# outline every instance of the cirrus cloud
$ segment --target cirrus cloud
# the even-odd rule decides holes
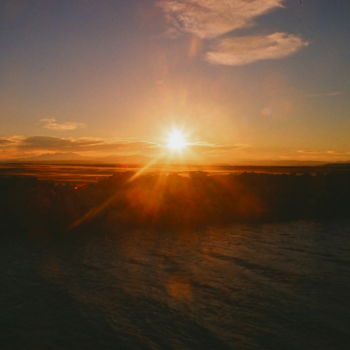
[[[127,139],[129,140],[117,139],[85,138],[66,138],[46,136],[9,136],[0,138],[0,161],[11,159],[24,159],[33,156],[42,156],[46,159],[53,160],[64,157],[76,159],[77,156],[102,158],[107,156],[136,156],[155,157],[155,159],[164,159],[168,153],[165,150],[163,144],[156,143],[137,139]],[[188,159],[195,161],[202,158],[205,163],[206,157],[216,157],[221,158],[232,153],[236,154],[249,148],[251,146],[242,144],[230,145],[224,145],[200,142],[194,142],[189,145],[188,154]]]
[[[335,97],[344,95],[344,92],[342,91],[332,91],[330,92],[314,93],[306,95],[306,97],[311,98],[328,97]]]
[[[150,150],[154,148],[155,144],[150,142],[135,140],[137,141],[111,140],[107,140],[96,138],[83,138],[73,139],[44,136],[32,136],[30,137],[25,137],[17,143],[17,148],[25,150],[61,151],[88,152],[129,152],[140,152]]]
[[[211,38],[251,25],[253,20],[257,17],[262,15],[274,9],[283,7],[284,0],[192,0],[160,0],[159,5],[163,10],[169,23],[172,27],[173,31],[189,33],[204,39]]]
[[[197,152],[206,153],[213,153],[217,154],[219,152],[226,152],[239,151],[248,149],[252,146],[251,145],[245,144],[222,145],[209,143],[201,142],[190,143],[189,148]]]
[[[278,32],[266,35],[258,35],[218,38],[218,37],[254,24],[254,19],[276,9],[284,7],[285,0],[159,0],[158,4],[162,9],[170,26],[169,31],[172,33],[188,33],[205,40],[215,39],[212,49],[205,53],[205,59],[208,63],[235,66],[240,66],[263,60],[280,59],[291,55],[308,45],[309,43],[296,35]]]
[[[4,138],[0,138],[0,147],[3,146],[7,146],[13,144],[13,143],[14,142],[9,139]]]
[[[51,130],[66,131],[70,131],[86,127],[87,126],[83,123],[75,122],[58,122],[56,118],[43,118],[39,120],[39,121],[43,128]]]
[[[206,59],[209,63],[234,66],[246,65],[258,61],[284,58],[293,54],[309,44],[307,42],[295,35],[291,34],[277,32],[272,34],[266,35],[248,36],[229,38],[225,38],[217,42],[214,46],[212,50],[206,53]]]

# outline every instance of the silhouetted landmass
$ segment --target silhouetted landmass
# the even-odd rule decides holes
[[[188,227],[246,222],[304,219],[349,218],[350,182],[350,173],[334,171],[330,173],[313,175],[243,173],[245,174],[216,175],[203,172],[191,172],[186,177],[175,173],[169,174],[165,173],[149,174],[133,179],[133,173],[127,172],[119,173],[95,183],[79,186],[69,183],[60,183],[52,181],[40,181],[34,177],[20,176],[5,177],[0,179],[0,200],[1,230],[3,234],[17,232],[41,234],[51,233],[58,234],[71,233],[77,231],[86,233],[113,232],[119,227],[184,228]]]
[[[110,177],[117,172],[124,171],[137,171],[143,168],[144,165],[133,163],[85,163],[72,161],[70,162],[46,162],[8,163],[0,163],[0,177],[5,177],[21,175],[22,176],[32,176],[44,181],[70,182],[81,183],[96,182],[106,177]],[[182,174],[186,174],[196,172],[203,172],[227,174],[260,173],[265,174],[295,174],[300,175],[304,174],[321,175],[327,174],[335,171],[340,172],[350,172],[350,167],[348,163],[321,164],[317,163],[313,165],[308,164],[308,162],[298,162],[293,166],[280,163],[273,165],[205,165],[171,164],[155,164],[147,167],[147,172],[166,172]]]

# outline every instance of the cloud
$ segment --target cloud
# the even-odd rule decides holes
[[[55,137],[39,136],[25,137],[18,143],[17,147],[26,150],[60,151],[89,152],[140,152],[150,150],[155,147],[155,144],[149,142],[141,141],[107,140],[91,138],[87,138],[71,139]]]
[[[74,130],[86,127],[87,126],[83,123],[73,122],[64,122],[60,123],[55,119],[57,118],[43,118],[38,121],[42,124],[43,128],[51,130],[68,131]]]
[[[26,137],[17,142],[16,147],[23,150],[35,151],[39,150],[46,151],[52,151],[59,152],[63,151],[76,152],[119,152],[123,153],[134,152],[148,152],[162,149],[162,145],[150,142],[138,140],[106,140],[95,138],[81,138],[75,139],[54,137],[42,136],[33,136],[31,137]],[[241,144],[229,146],[197,142],[190,145],[192,150],[203,152],[220,152],[237,150],[246,148],[250,146]]]
[[[327,97],[331,97],[340,96],[344,94],[344,92],[340,91],[331,91],[333,92],[316,93],[312,94],[308,94],[307,97],[310,98]]]
[[[138,156],[156,157],[167,154],[163,145],[142,140],[112,140],[96,138],[65,138],[45,136],[32,136],[28,137],[22,136],[11,136],[0,138],[0,160],[9,159],[23,159],[23,157],[38,156],[45,156],[45,158],[54,160],[57,155],[58,159],[64,155],[74,159],[78,156],[98,157],[113,156]],[[219,157],[220,159],[232,153],[236,154],[249,148],[251,146],[245,144],[227,145],[223,145],[201,142],[194,142],[189,145],[188,154],[189,159],[196,159],[202,156],[205,163],[206,157]]]
[[[196,143],[190,144],[190,148],[195,151],[197,152],[210,153],[216,153],[235,151],[243,150],[251,147],[250,145],[244,144],[224,145],[212,144],[208,143],[198,142]]]
[[[350,151],[329,150],[309,149],[302,149],[297,151],[297,153],[301,159],[317,160],[338,161],[349,161],[350,157]]]
[[[308,43],[296,35],[279,32],[267,35],[247,36],[231,38],[225,38],[217,42],[214,46],[212,50],[206,53],[206,59],[209,63],[233,66],[240,66],[263,60],[280,59],[291,55],[308,45]]]
[[[327,150],[319,150],[305,149],[301,149],[303,150],[299,150],[296,152],[301,154],[316,155],[331,155],[335,156],[342,155],[350,155],[350,152],[345,151]]]
[[[22,139],[22,137],[18,136],[8,136],[6,137],[1,137],[0,140],[0,148],[6,148],[16,146]]]
[[[284,0],[191,0],[160,0],[159,5],[163,10],[169,23],[173,31],[189,33],[204,39],[213,38],[238,29],[252,25],[253,20],[257,17],[262,15],[274,9],[283,7]]]
[[[4,138],[0,138],[0,147],[3,146],[7,146],[14,143],[13,142],[13,141],[9,139]]]
[[[254,24],[254,19],[276,9],[283,7],[285,0],[159,0],[158,4],[163,10],[167,20],[170,25],[169,32],[173,34],[188,33],[193,35],[202,39],[213,39],[233,31],[241,29]],[[268,35],[264,35],[233,37],[224,38],[215,40],[212,49],[205,54],[205,59],[208,63],[235,66],[246,65],[257,61],[283,58],[291,55],[309,44],[297,35],[277,32]]]

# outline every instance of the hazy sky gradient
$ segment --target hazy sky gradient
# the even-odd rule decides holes
[[[56,152],[72,152],[92,156],[139,154],[154,156],[170,127],[178,125],[188,132],[202,158],[211,162],[234,162],[268,159],[350,160],[350,132],[349,65],[350,3],[346,0],[259,0],[253,1],[235,0],[18,0],[1,0],[0,5],[0,159]],[[81,146],[87,139],[90,146]]]

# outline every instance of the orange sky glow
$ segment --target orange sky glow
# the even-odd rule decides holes
[[[213,164],[252,164],[300,161],[340,162],[350,160],[350,137],[348,62],[349,47],[344,45],[347,4],[299,2],[287,0],[253,0],[207,1],[167,0],[115,2],[63,2],[62,8],[21,0],[14,2],[6,0],[0,5],[1,21],[10,35],[0,40],[3,54],[0,63],[2,78],[0,84],[0,161],[23,160],[67,160],[147,163],[151,160],[167,158],[171,162]],[[170,140],[169,135],[174,130],[180,130],[185,140]],[[325,7],[335,15],[325,18]]]

